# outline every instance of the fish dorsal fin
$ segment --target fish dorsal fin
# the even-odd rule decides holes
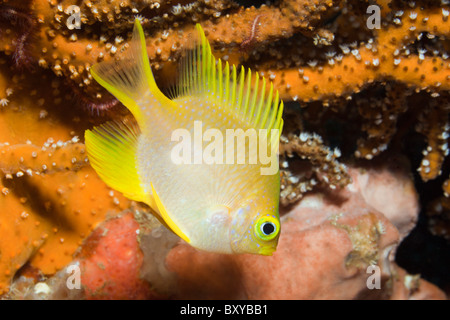
[[[122,57],[99,63],[91,67],[90,71],[95,80],[110,92],[130,110],[140,125],[145,123],[139,102],[143,97],[147,97],[148,102],[152,97],[157,103],[172,105],[173,101],[166,97],[158,88],[151,70],[148,58],[144,33],[141,24],[137,18],[134,25],[132,38],[127,49]]]
[[[187,53],[182,65],[179,80],[174,92],[178,97],[206,95],[214,99],[236,116],[251,127],[257,129],[267,129],[269,137],[271,129],[278,129],[279,134],[271,142],[277,146],[283,125],[282,113],[283,109],[283,102],[279,98],[278,91],[273,88],[274,84],[270,83],[270,88],[266,88],[266,80],[260,77],[258,73],[253,73],[249,68],[246,72],[244,67],[240,67],[239,76],[235,65],[229,66],[228,61],[223,68],[221,59],[215,59],[211,51],[210,45],[201,26],[197,23],[196,27],[199,37],[193,49]]]
[[[85,142],[89,160],[92,166],[103,181],[112,188],[122,193],[130,199],[150,204],[147,193],[144,190],[140,181],[136,165],[136,153],[138,137],[140,133],[138,127],[133,123],[110,121],[85,132]]]

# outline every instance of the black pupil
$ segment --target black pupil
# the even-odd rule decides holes
[[[265,235],[269,235],[273,233],[275,230],[275,226],[271,223],[268,222],[264,224],[262,230],[263,228],[263,231]]]

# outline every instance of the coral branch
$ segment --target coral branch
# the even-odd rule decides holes
[[[323,141],[318,135],[302,132],[299,136],[292,134],[281,137],[280,152],[281,156],[280,160],[281,168],[281,191],[280,200],[283,205],[294,203],[303,197],[305,193],[310,192],[317,184],[324,184],[333,189],[345,187],[352,180],[348,174],[345,166],[336,160],[340,155],[339,149],[331,150],[323,145]],[[313,166],[307,170],[308,174],[300,173],[294,174],[295,170],[289,167],[288,159],[293,157],[295,153],[300,159],[307,160]]]

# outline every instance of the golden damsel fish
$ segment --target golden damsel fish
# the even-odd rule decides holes
[[[136,19],[131,42],[123,58],[94,65],[91,69],[92,76],[123,103],[135,117],[137,124],[113,121],[86,131],[85,140],[90,163],[105,183],[131,199],[148,204],[159,216],[160,221],[192,246],[203,250],[224,253],[251,253],[269,255],[276,249],[280,232],[280,224],[278,211],[280,180],[277,161],[275,171],[268,174],[262,174],[264,165],[261,161],[251,161],[257,152],[253,150],[245,153],[244,161],[231,162],[212,161],[206,154],[207,149],[215,160],[221,154],[229,160],[241,151],[235,148],[250,148],[255,145],[250,142],[253,131],[258,133],[259,145],[258,154],[262,155],[268,149],[278,157],[279,136],[283,125],[282,113],[283,103],[271,84],[267,89],[265,79],[242,67],[238,75],[236,66],[222,65],[222,61],[213,57],[209,44],[200,25],[196,26],[199,36],[192,51],[187,51],[171,99],[163,94],[156,85],[149,63],[143,29]],[[180,144],[180,132],[198,136],[198,123],[205,131],[199,144],[190,149],[190,141]],[[245,132],[240,145],[223,138],[232,130]],[[180,162],[174,160],[175,150],[183,154],[182,159],[207,159],[204,161]]]

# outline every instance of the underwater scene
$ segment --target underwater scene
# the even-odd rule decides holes
[[[450,293],[450,162],[448,142],[450,135],[450,0],[347,0],[86,0],[0,0],[0,300],[447,300]],[[201,309],[187,309],[180,314],[198,314]]]

